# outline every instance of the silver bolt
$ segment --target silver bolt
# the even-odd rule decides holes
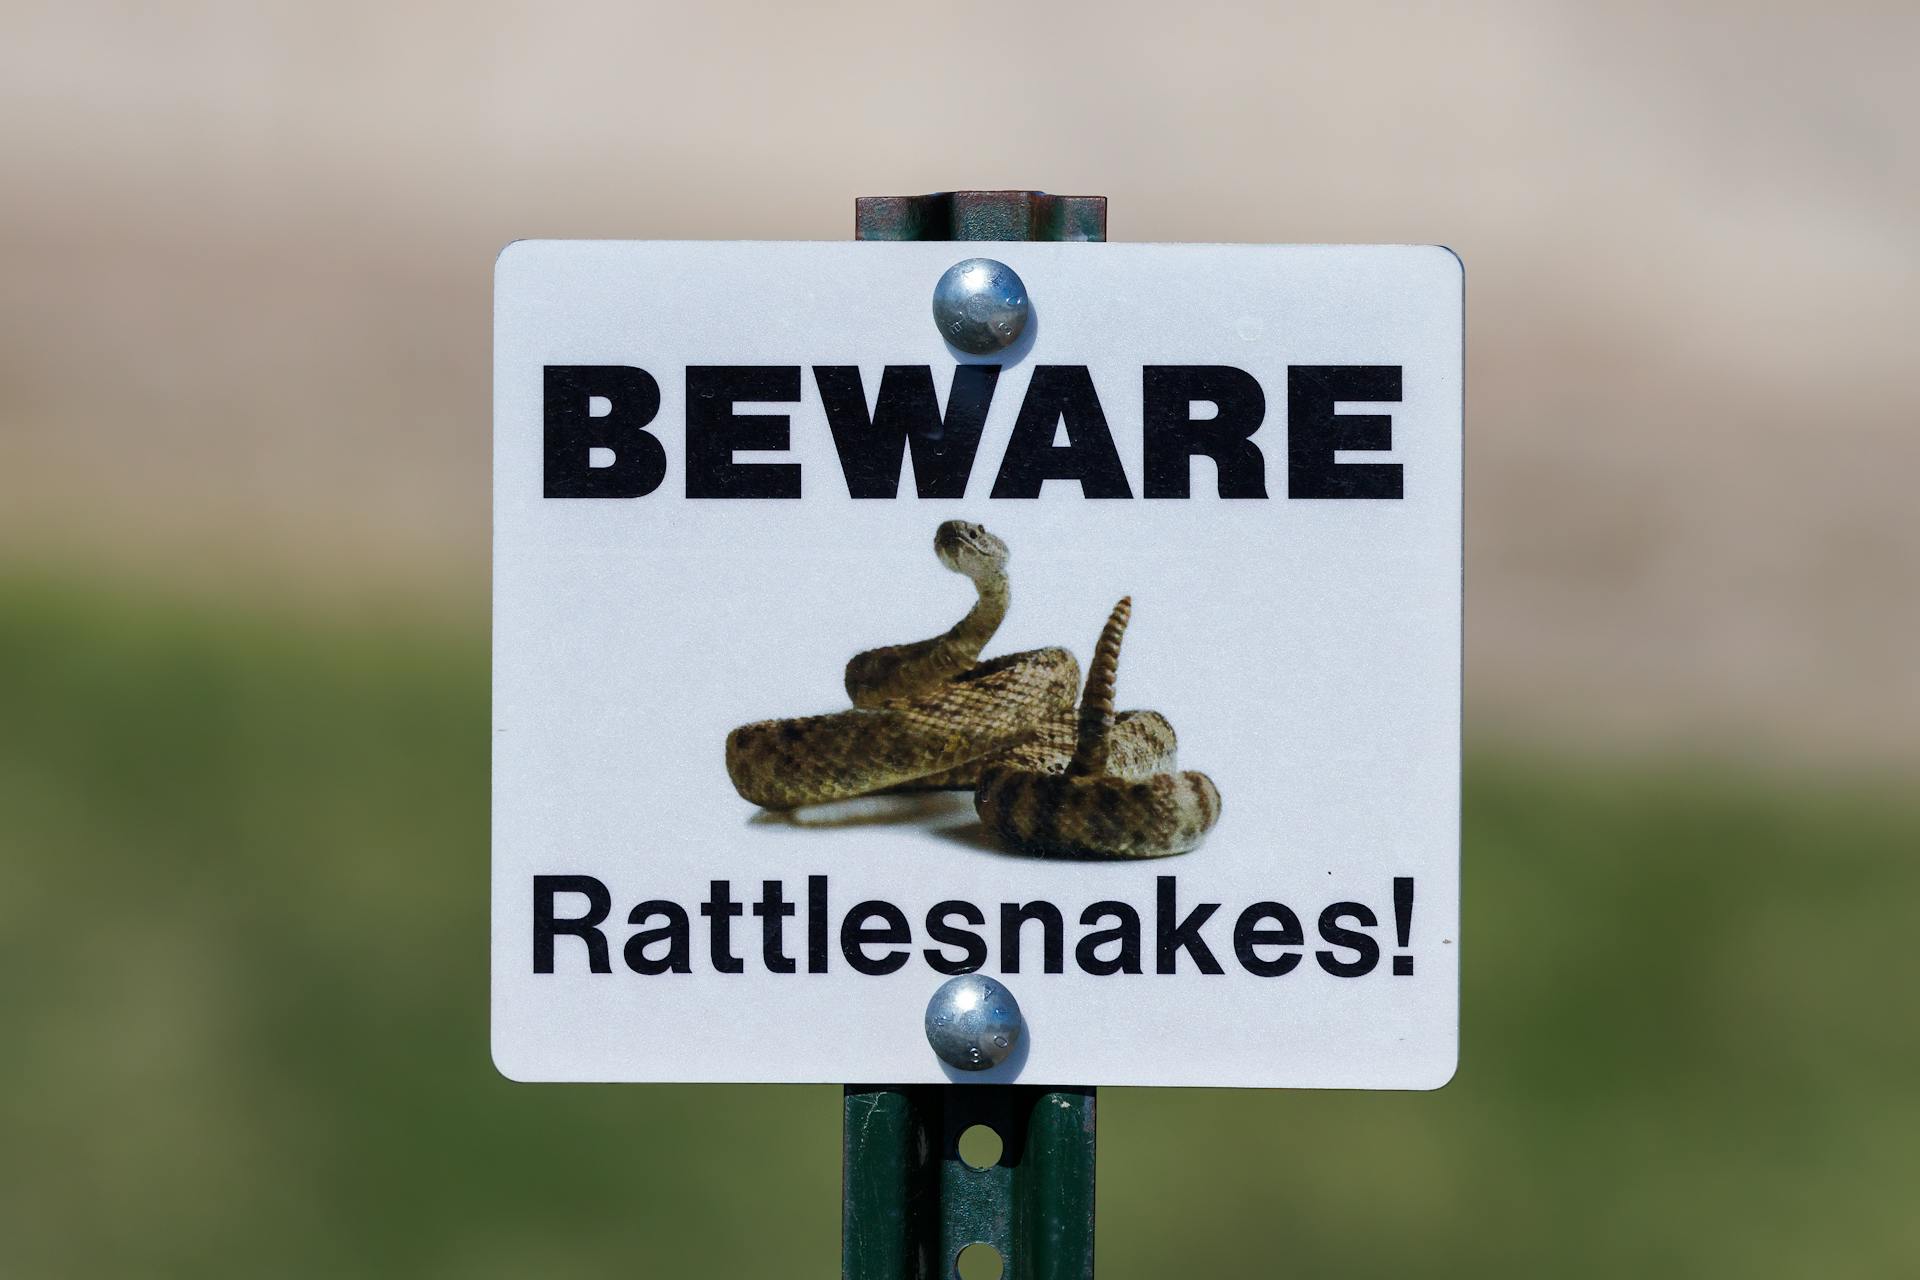
[[[972,355],[988,355],[1014,344],[1025,329],[1032,309],[1022,280],[1011,268],[990,258],[968,258],[950,267],[937,282],[932,298],[932,313],[943,338],[953,346]]]
[[[925,1033],[932,1048],[943,1061],[960,1070],[979,1071],[999,1065],[1014,1051],[1024,1031],[1020,1007],[1010,991],[994,979],[974,973],[950,979],[938,988],[929,1003],[925,1017]]]

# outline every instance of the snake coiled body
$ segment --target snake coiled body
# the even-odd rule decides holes
[[[729,774],[742,797],[769,809],[787,809],[912,785],[971,786],[980,762],[1025,743],[1072,698],[1080,672],[1071,654],[1061,649],[1043,649],[1009,656],[978,665],[920,695],[830,714],[756,722],[731,731],[726,748]]]
[[[1078,663],[1064,648],[1045,648],[979,661],[1009,607],[1008,548],[979,525],[950,520],[936,533],[935,550],[943,565],[972,579],[980,598],[964,618],[940,637],[861,652],[846,665],[845,682],[852,709],[821,715],[760,721],[733,729],[726,742],[726,769],[741,797],[776,811],[885,791],[971,789],[982,821],[1008,845],[1028,853],[1103,857],[1148,857],[1187,851],[1195,846],[1219,814],[1219,792],[1204,775],[1174,772],[1176,743],[1171,725],[1155,711],[1113,713],[1113,681],[1128,605],[1124,600],[1103,634],[1077,714]]]
[[[1131,600],[1124,597],[1115,607],[1097,645],[1077,719],[1074,746],[1063,767],[1036,768],[1014,756],[988,763],[974,793],[976,810],[986,826],[1015,848],[1041,856],[1154,857],[1186,852],[1197,846],[1218,819],[1222,803],[1217,787],[1204,773],[1175,771],[1176,743],[1171,725],[1155,711],[1115,713],[1113,697],[1121,639],[1131,613]],[[1143,738],[1164,746],[1152,759],[1114,749],[1115,741]]]

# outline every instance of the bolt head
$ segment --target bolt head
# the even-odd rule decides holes
[[[988,355],[1014,344],[1025,330],[1032,309],[1022,280],[1009,266],[988,258],[970,258],[954,264],[942,275],[935,288],[932,301],[932,313],[943,339],[958,349],[972,355]]]
[[[1023,1032],[1023,1020],[1018,1003],[1006,986],[984,975],[970,974],[952,978],[937,989],[929,1003],[925,1017],[925,1032],[930,1045],[942,1060],[956,1069],[970,1071],[988,1070],[1006,1060],[1018,1045]]]

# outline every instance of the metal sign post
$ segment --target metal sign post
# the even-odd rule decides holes
[[[944,1086],[847,1086],[844,1101],[843,1275],[851,1280],[912,1280],[957,1275],[963,1250],[982,1245],[997,1253],[1008,1280],[1063,1280],[1093,1275],[1095,1132],[1094,1089],[948,1085]],[[976,1169],[961,1157],[961,1137],[977,1125],[992,1129],[1003,1145],[997,1162]]]
[[[1052,1089],[1019,1085],[847,1086],[843,1098],[843,1277],[847,1280],[921,1280],[960,1275],[966,1250],[992,1250],[978,1270],[991,1277],[996,1254],[1004,1280],[1082,1280],[1093,1275],[1096,1109],[1094,1088]],[[1105,241],[1107,199],[1017,191],[960,191],[909,197],[863,197],[856,201],[856,239],[864,241]],[[1018,1006],[992,980],[960,978],[942,986],[928,1012],[928,1037],[941,1057],[961,1070],[989,1066],[1002,1059],[1020,1032]],[[979,1008],[999,995],[1012,1008],[1011,1031],[988,1058],[951,1036],[952,1019],[963,1015],[943,1001]],[[976,1164],[962,1156],[962,1137],[981,1127],[999,1139],[998,1159]],[[993,1141],[980,1135],[989,1156]]]

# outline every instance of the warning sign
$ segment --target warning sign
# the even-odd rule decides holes
[[[520,242],[501,254],[496,279],[493,1052],[500,1070],[519,1080],[919,1082],[1433,1088],[1456,1064],[1461,590],[1462,270],[1443,248],[1073,244]],[[929,1005],[941,983],[975,973],[1018,1002],[983,1059],[957,1064],[937,1053]]]

